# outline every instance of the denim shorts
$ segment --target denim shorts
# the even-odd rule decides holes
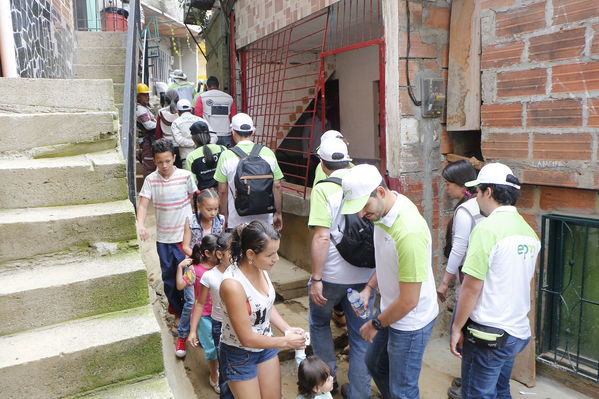
[[[277,356],[279,350],[274,348],[266,349],[259,352],[253,352],[233,346],[228,345],[221,342],[219,356],[221,372],[223,373],[223,378],[225,382],[234,381],[241,381],[250,380],[258,376],[257,365],[260,363],[265,362]]]

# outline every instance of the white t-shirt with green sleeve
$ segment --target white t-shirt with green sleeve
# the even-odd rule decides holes
[[[310,196],[310,210],[308,226],[312,228],[317,226],[329,228],[332,236],[336,242],[340,242],[345,224],[344,215],[341,215],[340,211],[342,203],[343,192],[341,186],[332,182],[322,182],[315,185],[312,190]],[[363,283],[367,282],[374,270],[369,268],[360,268],[352,265],[345,260],[339,253],[331,239],[329,243],[328,255],[322,273],[322,279],[327,282],[338,284],[348,284]],[[348,169],[342,169],[332,172],[331,177],[342,178],[348,171]]]
[[[530,283],[534,274],[537,257],[540,250],[540,242],[535,232],[522,217],[513,206],[499,206],[473,229],[466,258],[462,272],[484,281],[482,291],[470,318],[480,324],[503,329],[517,338],[525,339],[531,336],[530,324],[527,316],[530,310]]]
[[[381,311],[386,310],[400,295],[400,282],[422,282],[418,305],[401,319],[390,325],[391,328],[402,331],[413,331],[423,328],[436,318],[438,311],[437,297],[431,259],[432,249],[430,231],[426,222],[415,205],[407,197],[392,191],[396,198],[395,203],[389,212],[380,220],[375,222],[374,237],[377,279],[381,298]]]
[[[258,215],[240,216],[237,212],[235,206],[235,187],[234,180],[237,168],[240,158],[230,150],[226,150],[222,154],[219,159],[214,176],[215,180],[220,183],[228,183],[228,213],[227,224],[230,229],[242,223],[248,223],[255,220],[260,220],[269,224],[273,224],[273,217],[271,213]],[[283,174],[277,162],[275,154],[267,147],[263,147],[259,154],[270,166],[275,180],[279,180],[283,178]],[[236,145],[246,153],[249,154],[253,147],[254,143],[249,140],[242,140]]]

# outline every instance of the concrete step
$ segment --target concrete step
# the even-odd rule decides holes
[[[0,335],[4,335],[80,318],[142,306],[148,303],[147,272],[136,249],[104,256],[92,251],[37,257],[19,262],[6,263],[0,266],[0,321]]]
[[[124,64],[114,65],[92,65],[74,64],[73,67],[74,73],[74,77],[78,79],[112,79],[114,83],[123,83],[124,79],[125,69]]]
[[[4,262],[49,253],[57,252],[74,247],[86,247],[93,243],[100,242],[119,242],[131,240],[136,238],[135,218],[132,204],[127,200],[95,204],[67,206],[0,210],[0,230],[4,239],[0,240],[0,262]]]
[[[15,208],[72,205],[114,201],[126,199],[127,195],[126,166],[120,152],[115,150],[69,157],[34,159],[21,158],[0,160],[0,179],[3,183],[3,192],[11,194],[0,196],[0,208]]]
[[[285,300],[301,297],[306,295],[308,291],[307,284],[311,275],[301,268],[295,265],[286,259],[280,258],[277,264],[269,273],[273,285],[278,296]]]
[[[83,65],[125,65],[126,52],[124,46],[123,48],[107,47],[80,47],[76,49],[73,63]]]
[[[0,78],[0,111],[29,113],[50,112],[66,112],[78,110],[109,111],[114,111],[114,92],[111,80],[103,79],[39,79],[17,78]]]
[[[76,44],[78,48],[93,47],[113,47],[126,48],[126,32],[102,32],[80,31],[76,31],[75,34]]]
[[[72,153],[84,153],[92,149],[98,150],[115,148],[118,143],[118,127],[116,109],[111,111],[97,112],[61,113],[35,113],[31,114],[11,113],[0,113],[0,152],[15,151],[22,151],[39,147],[50,147],[48,148],[41,148],[36,152],[41,154],[57,152],[67,155],[75,155]]]
[[[1,395],[5,399],[15,399],[30,398],[47,399],[60,398],[126,380],[160,373],[163,369],[163,362],[159,328],[150,305],[143,307],[82,319],[11,335],[0,337],[0,381],[4,381]]]
[[[173,394],[170,389],[166,376],[160,375],[152,378],[123,383],[106,388],[100,389],[90,393],[76,396],[72,399],[146,399],[170,399],[174,398]]]
[[[124,87],[125,85],[121,83],[116,83],[113,85],[114,89],[114,101],[116,106],[120,105],[122,106],[124,95]]]

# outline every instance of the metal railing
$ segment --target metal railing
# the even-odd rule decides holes
[[[110,0],[98,0],[93,4],[86,0],[73,0],[73,12],[75,25],[75,29],[79,31],[111,31],[124,32],[128,30],[128,17],[134,1]]]
[[[128,20],[129,22],[127,33],[126,48],[125,71],[123,105],[123,115],[121,129],[121,149],[126,162],[126,166],[128,186],[128,196],[134,207],[136,206],[136,178],[135,151],[136,143],[135,122],[136,86],[138,78],[138,62],[141,49],[138,37],[138,33],[140,29],[140,0],[130,0],[129,6],[130,12]]]
[[[599,335],[596,331],[599,321],[599,220],[559,215],[545,215],[542,219],[542,241],[540,275],[539,280],[537,314],[537,352],[539,361],[594,381],[599,381]]]

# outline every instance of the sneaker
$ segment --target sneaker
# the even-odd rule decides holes
[[[448,399],[461,399],[462,397],[462,392],[461,387],[457,387],[453,386],[447,390]]]
[[[175,352],[175,353],[178,358],[182,358],[186,356],[186,339],[184,338],[178,338],[176,343]]]

